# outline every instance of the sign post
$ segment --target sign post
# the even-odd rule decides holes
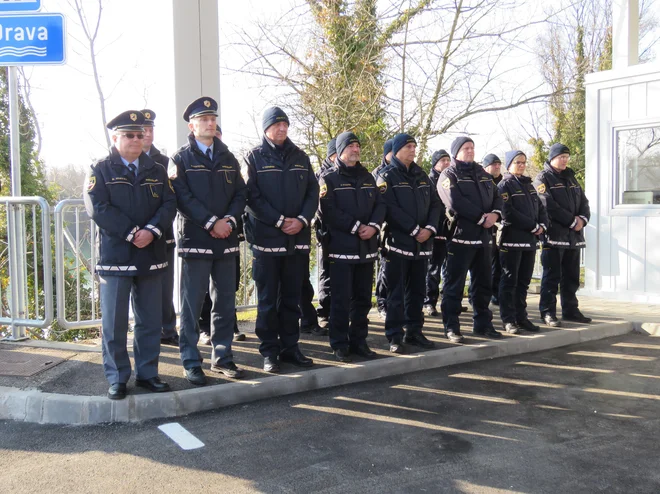
[[[8,82],[10,137],[10,161],[11,195],[17,197],[21,195],[19,108],[17,66],[28,65],[63,64],[66,58],[64,17],[60,14],[39,14],[3,15],[8,12],[23,12],[40,10],[42,0],[0,0],[0,66],[8,66]],[[8,225],[10,288],[11,297],[10,304],[12,319],[27,319],[27,268],[25,264],[26,241],[24,212],[21,205],[8,205]],[[25,328],[12,324],[12,341],[27,339]]]

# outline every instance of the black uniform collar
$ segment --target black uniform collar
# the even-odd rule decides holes
[[[147,170],[153,167],[155,162],[145,153],[143,151],[138,158],[138,175],[141,175],[143,171]],[[119,152],[115,146],[111,146],[110,153],[109,157],[113,165],[116,165],[127,171],[129,170],[125,165]]]
[[[517,181],[522,184],[527,184],[531,183],[531,178],[527,176],[523,175],[519,177],[516,176],[508,172],[505,172],[502,176],[502,180],[507,181],[513,180]]]
[[[329,170],[334,167],[335,163],[328,158],[327,157],[322,161],[321,166],[321,171],[324,171],[322,172]]]
[[[573,178],[575,175],[574,170],[568,167],[564,170],[560,172],[555,169],[551,165],[547,160],[544,164],[544,170],[548,171],[552,173],[557,176],[564,178],[569,179]]]
[[[336,157],[335,165],[340,173],[350,176],[356,176],[360,174],[365,170],[359,161],[358,161],[354,167],[350,167],[345,164],[342,160]]]
[[[410,165],[410,167],[407,167],[393,155],[391,159],[390,165],[396,167],[404,173],[414,175],[418,173],[422,169],[413,161]]]
[[[461,161],[455,158],[452,158],[452,162],[456,167],[458,171],[465,172],[474,171],[475,169],[479,169],[483,170],[483,168],[475,162],[467,162]]]
[[[152,157],[157,156],[161,155],[161,153],[159,149],[158,149],[152,144],[149,151],[148,156]]]
[[[283,157],[287,155],[295,146],[291,140],[287,137],[282,145],[277,145],[274,143],[264,134],[262,144],[263,142],[263,147],[277,153]]]

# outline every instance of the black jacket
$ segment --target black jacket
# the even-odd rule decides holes
[[[436,236],[434,238],[437,240],[446,240],[450,239],[449,226],[449,219],[447,218],[446,211],[443,204],[443,214],[440,218]],[[430,172],[429,177],[431,181],[433,189],[437,191],[437,186],[440,174],[436,169],[432,167]]]
[[[158,273],[168,266],[164,231],[171,225],[176,212],[176,197],[167,176],[167,170],[144,153],[140,155],[138,163],[138,174],[135,178],[122,161],[116,148],[112,147],[110,155],[92,165],[88,174],[83,196],[87,212],[100,228],[100,252],[96,272],[101,275],[138,276]],[[154,236],[154,241],[141,250],[132,243],[135,233],[141,229],[148,229]]]
[[[160,164],[167,170],[169,166],[170,159],[166,156],[161,153],[156,147],[152,145],[148,155],[151,159]],[[173,249],[176,243],[174,235],[174,220],[171,225],[165,230],[165,237],[168,248]]]
[[[531,178],[525,176],[517,177],[507,172],[497,186],[503,202],[502,217],[502,227],[498,242],[499,247],[509,250],[536,250],[541,237],[534,234],[541,226],[546,232],[549,224],[547,213],[532,183]]]
[[[309,254],[311,235],[310,223],[318,207],[319,187],[309,160],[308,156],[288,139],[281,147],[276,147],[264,136],[262,144],[250,151],[245,159],[247,168],[249,195],[245,225],[246,238],[255,255],[289,255],[299,252]],[[306,226],[295,236],[286,235],[281,229],[285,217],[298,218]]]
[[[375,180],[377,180],[379,175],[389,164],[385,159],[383,156],[381,163],[372,171],[372,174]]]
[[[487,213],[496,213],[501,217],[502,202],[492,177],[481,166],[474,162],[468,163],[452,159],[452,164],[443,171],[438,182],[437,189],[451,219],[452,242],[477,247],[492,244],[492,231],[481,226]]]
[[[572,169],[568,168],[561,172],[554,170],[547,161],[543,170],[535,177],[534,184],[541,200],[547,211],[550,223],[545,239],[544,245],[548,247],[573,249],[585,247],[584,228],[578,232],[572,229],[576,223],[575,216],[581,217],[587,224],[590,217],[589,203]]]
[[[385,218],[386,206],[378,191],[373,176],[359,163],[354,167],[348,167],[338,159],[334,167],[322,175],[319,182],[320,190],[320,215],[328,233],[327,251],[328,257],[337,261],[358,263],[375,261],[378,253],[379,236],[381,225]],[[374,227],[378,231],[368,240],[361,240],[357,231],[362,224]]]
[[[385,247],[388,253],[414,259],[429,257],[432,253],[433,245],[433,236],[438,234],[438,226],[440,219],[444,214],[444,208],[426,172],[413,162],[408,170],[397,158],[393,156],[391,163],[382,170],[377,180],[377,184],[384,199],[387,207],[386,219],[387,223],[385,234]],[[433,235],[421,245],[414,237],[423,227],[432,231]]]
[[[214,138],[212,160],[201,152],[193,135],[189,134],[188,144],[180,148],[172,157],[171,175],[177,196],[179,214],[178,227],[178,252],[181,257],[215,259],[239,254],[238,241],[238,228],[240,216],[244,211],[248,192],[241,173],[238,161],[221,140]],[[233,229],[229,237],[222,239],[212,237],[210,233],[215,223],[222,218],[228,218]]]
[[[313,222],[317,241],[323,248],[327,248],[328,234],[327,227],[324,225],[319,211],[314,218]],[[319,171],[315,173],[317,180],[334,168],[334,162],[327,158],[322,161]]]

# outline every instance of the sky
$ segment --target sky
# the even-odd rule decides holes
[[[148,108],[156,112],[155,145],[171,155],[182,143],[176,142],[175,128],[177,116],[174,107],[174,73],[172,27],[172,6],[170,0],[105,0],[97,42],[98,67],[106,100],[107,120],[125,110]],[[42,0],[42,12],[57,12],[65,14],[67,26],[67,64],[60,66],[25,67],[25,73],[30,82],[30,98],[41,126],[42,138],[41,156],[48,168],[68,166],[85,167],[107,154],[99,102],[88,54],[81,27],[69,0]],[[258,142],[259,134],[255,120],[266,106],[278,103],[271,90],[265,90],[248,77],[232,70],[242,66],[243,58],[229,41],[233,32],[257,19],[269,19],[293,0],[242,0],[238,2],[219,0],[221,76],[220,119],[223,130],[223,139],[236,155]],[[501,148],[502,155],[508,145],[504,127],[515,127],[511,113],[483,115],[469,123],[468,129],[484,138],[477,145],[477,156],[486,154],[491,148]],[[91,20],[96,16],[95,0],[83,0]],[[437,138],[432,144],[436,147],[448,147],[453,137]],[[517,59],[514,63],[532,66],[536,62]]]

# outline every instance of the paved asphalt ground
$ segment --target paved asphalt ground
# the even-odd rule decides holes
[[[660,492],[660,442],[660,339],[633,333],[625,336],[516,357],[462,365],[244,405],[175,420],[206,445],[186,452],[156,427],[169,421],[86,427],[62,427],[0,421],[0,493],[117,492],[161,493],[238,492],[350,492],[365,493],[406,492],[653,493]]]

